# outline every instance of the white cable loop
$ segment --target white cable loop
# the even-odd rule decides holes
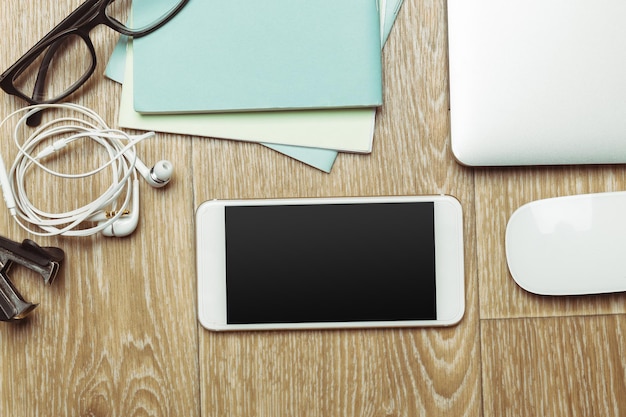
[[[138,179],[135,164],[137,159],[135,145],[145,139],[155,135],[153,131],[142,135],[130,135],[120,130],[108,127],[102,118],[92,110],[79,105],[62,103],[34,105],[15,111],[0,122],[0,128],[9,120],[21,114],[13,132],[13,139],[18,149],[18,154],[8,174],[11,191],[15,200],[15,219],[20,226],[29,232],[39,236],[63,235],[68,236],[88,236],[102,231],[124,214],[131,204],[132,183]],[[49,213],[36,207],[30,200],[27,194],[25,183],[28,171],[36,167],[52,175],[66,179],[77,179],[90,177],[108,168],[112,171],[112,184],[98,197],[88,204],[63,213]],[[44,165],[43,161],[54,153],[62,150],[72,143],[90,140],[103,147],[108,155],[107,162],[90,171],[75,173],[65,173],[54,170]],[[53,108],[71,111],[83,116],[83,118],[66,116],[55,119],[42,125],[23,141],[20,140],[20,133],[30,115],[40,110]],[[104,219],[91,227],[76,228],[84,222],[94,222]],[[33,153],[42,146],[46,146],[34,155]],[[113,211],[114,215],[104,215]]]

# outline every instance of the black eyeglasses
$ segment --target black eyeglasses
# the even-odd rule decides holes
[[[17,96],[31,104],[56,103],[66,98],[82,86],[93,73],[97,65],[95,49],[88,35],[94,27],[103,24],[124,35],[135,37],[145,36],[162,26],[178,13],[189,0],[136,0],[136,8],[142,12],[130,23],[128,17],[131,6],[131,0],[87,0],[61,22],[0,76],[0,87],[9,94]]]

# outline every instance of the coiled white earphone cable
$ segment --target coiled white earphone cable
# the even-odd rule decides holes
[[[139,142],[155,135],[154,131],[140,135],[130,135],[120,130],[110,128],[100,116],[92,110],[83,106],[69,103],[35,105],[17,110],[0,122],[0,128],[12,118],[20,116],[13,132],[13,139],[18,149],[18,154],[8,173],[0,156],[0,174],[4,196],[11,215],[24,230],[39,236],[63,235],[68,236],[88,236],[99,232],[109,227],[122,216],[127,214],[138,188],[137,163],[143,164],[137,159],[135,147]],[[110,167],[113,179],[109,187],[93,201],[70,211],[59,213],[50,213],[37,208],[28,197],[25,184],[28,171],[35,167],[39,168],[52,175],[67,179],[87,178]],[[91,171],[75,173],[65,173],[54,170],[43,164],[44,159],[64,149],[71,143],[90,140],[103,147],[108,155],[108,161]],[[52,108],[73,112],[72,116],[61,117],[45,123],[24,140],[20,140],[20,134],[29,116],[35,112]],[[96,223],[86,227],[85,222]]]

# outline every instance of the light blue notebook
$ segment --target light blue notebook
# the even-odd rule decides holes
[[[363,107],[374,107],[382,105],[382,87],[380,19],[376,0],[191,0],[175,18],[157,31],[134,41],[134,108],[141,113],[187,113]],[[142,9],[151,6],[151,0],[133,0],[133,16],[143,16]]]

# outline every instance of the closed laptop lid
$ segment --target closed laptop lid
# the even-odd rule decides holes
[[[616,0],[448,0],[451,136],[453,153],[460,163],[478,166],[625,163],[626,159],[626,1]]]

